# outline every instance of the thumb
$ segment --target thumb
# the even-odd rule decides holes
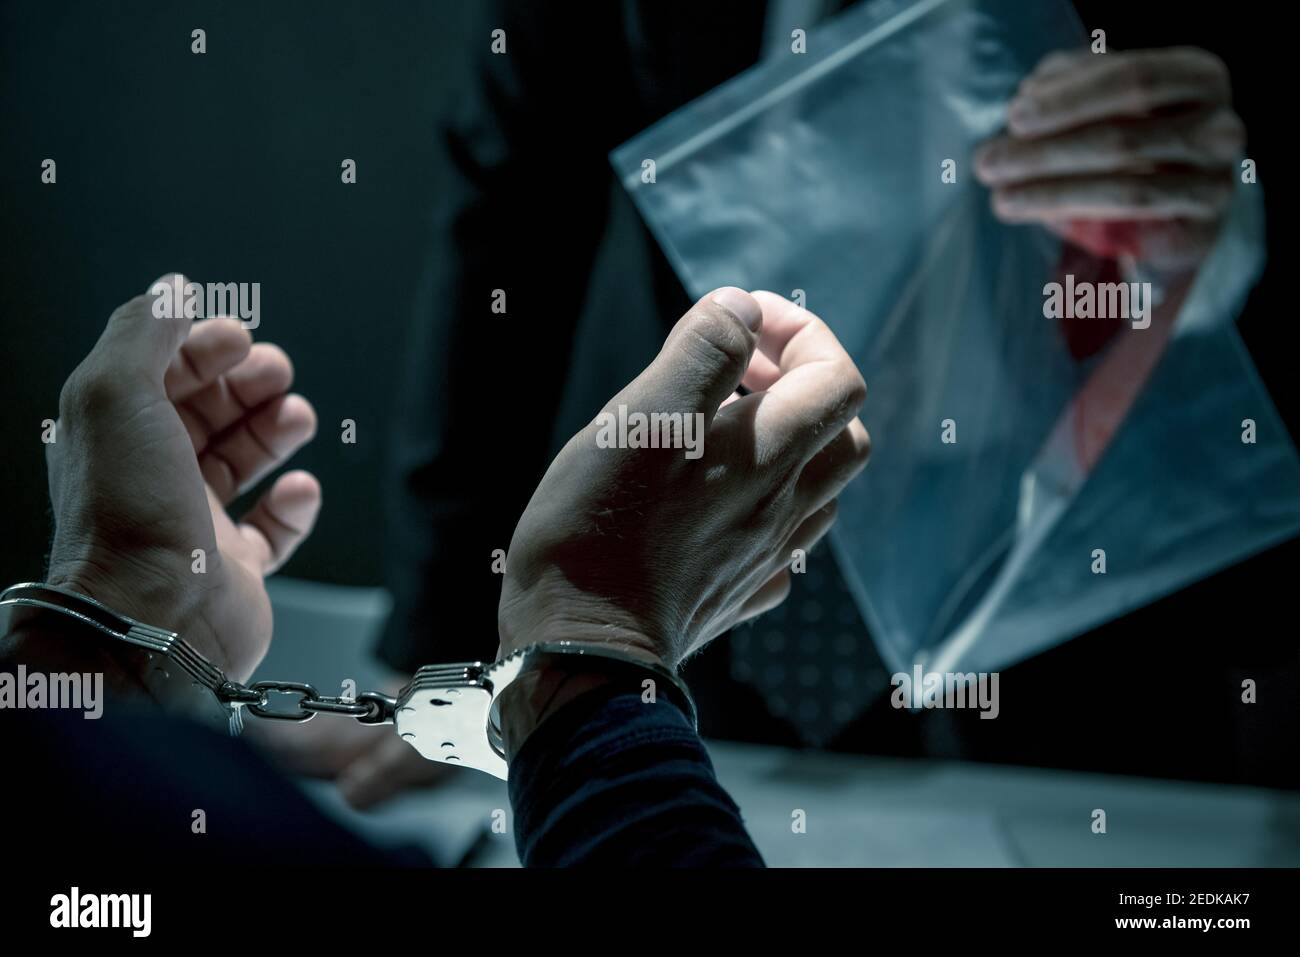
[[[114,310],[100,339],[88,358],[92,363],[113,369],[134,386],[147,382],[161,389],[168,365],[188,336],[193,319],[193,311],[187,311],[186,304],[196,286],[179,274],[167,274],[152,283],[145,294],[135,297]]]
[[[762,320],[762,307],[750,294],[735,287],[723,287],[703,296],[675,325],[656,359],[625,391],[624,399],[631,399],[639,408],[667,412],[701,412],[710,421],[723,401],[736,390],[746,372],[755,349]]]

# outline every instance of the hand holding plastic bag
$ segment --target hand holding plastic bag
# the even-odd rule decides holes
[[[1051,51],[1079,45],[1083,35],[1068,3],[985,0],[884,1],[853,9],[809,37],[809,52],[763,63],[658,124],[615,152],[613,163],[691,293],[726,284],[773,289],[805,302],[830,324],[864,373],[872,390],[864,413],[877,450],[873,466],[841,496],[841,521],[832,542],[885,662],[900,670],[919,661],[936,670],[997,670],[1143,604],[1300,531],[1300,464],[1230,322],[1262,267],[1261,197],[1244,192],[1174,321],[1123,330],[1104,351],[1077,358],[1059,323],[1044,317],[1044,285],[1061,278],[1069,251],[1046,229],[1006,226],[991,214],[988,191],[971,175],[975,149],[1000,130],[1018,83]],[[1090,452],[1078,440],[1080,425],[1105,407],[1118,411]],[[1241,441],[1246,418],[1256,423],[1253,445]]]

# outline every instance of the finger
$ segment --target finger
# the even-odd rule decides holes
[[[321,505],[321,487],[312,474],[303,471],[294,471],[282,475],[250,511],[239,525],[239,531],[247,549],[249,560],[264,575],[270,575],[284,563],[311,531]]]
[[[1020,88],[1030,86],[1045,79],[1077,68],[1083,60],[1094,55],[1087,49],[1078,49],[1054,51],[1043,58],[1029,75],[1021,81]]]
[[[794,353],[786,354],[787,347],[810,326],[816,326],[822,322],[816,315],[778,294],[764,290],[753,293],[763,310],[763,321],[757,349],[778,372],[778,376],[793,366]]]
[[[1013,133],[1022,136],[1040,136],[1110,117],[1147,115],[1159,109],[1186,104],[1229,104],[1231,97],[1228,73],[1221,60],[1206,51],[1193,48],[1172,48],[1092,56],[1078,63],[1077,68],[1029,82],[1008,107],[1008,124]]]
[[[1074,177],[1000,186],[993,193],[993,210],[1005,222],[1020,222],[1069,219],[1098,219],[1159,220],[1177,218],[1208,220],[1220,216],[1232,197],[1232,179],[1220,173],[1186,171],[1155,174],[1127,174]]]
[[[838,499],[830,499],[806,517],[785,545],[780,560],[783,567],[793,563],[795,550],[801,551],[806,556],[834,525],[838,514]]]
[[[977,177],[987,185],[1002,185],[1032,180],[1091,174],[1148,171],[1160,165],[1182,165],[1203,168],[1231,167],[1244,147],[1244,124],[1227,107],[1180,116],[1152,118],[1141,122],[1118,122],[1100,123],[1042,138],[1001,137],[984,145],[976,152],[975,163]]]
[[[792,583],[789,568],[783,568],[769,579],[751,596],[743,603],[735,623],[740,623],[751,619],[780,605],[789,595]]]
[[[838,501],[831,499],[805,518],[774,559],[774,565],[779,567],[756,591],[743,602],[735,623],[743,622],[777,606],[787,597],[791,587],[790,566],[795,560],[797,551],[806,556],[829,531],[833,526],[838,513]]]
[[[163,393],[165,372],[181,344],[187,336],[193,319],[184,317],[184,308],[176,308],[172,295],[176,289],[184,290],[188,284],[185,278],[177,274],[170,274],[155,281],[146,293],[135,297],[117,308],[110,316],[103,333],[83,364],[87,370],[101,369],[112,374],[101,377],[104,388],[137,389],[143,386]]]
[[[242,361],[178,406],[178,411],[195,441],[196,452],[202,453],[211,441],[264,403],[287,392],[292,384],[294,376],[293,366],[287,354],[278,346],[268,343],[254,343]]]
[[[766,391],[753,393],[728,407],[728,417],[751,416],[761,460],[772,461],[783,457],[803,465],[838,434],[857,413],[865,399],[866,387],[858,370],[834,334],[820,318],[771,292],[755,293],[763,309],[763,331],[759,341],[759,348],[781,372],[779,377]]]
[[[703,413],[708,424],[725,398],[736,390],[748,368],[763,318],[762,310],[751,295],[734,287],[725,287],[708,294],[695,304],[674,327],[657,357],[614,401],[628,403],[643,411]]]
[[[723,402],[722,408],[742,398],[746,394],[767,389],[780,377],[780,369],[766,356],[760,351],[755,351],[741,383],[742,388],[730,394]]]
[[[860,419],[856,418],[805,466],[796,485],[796,496],[800,503],[804,515],[815,514],[839,495],[845,486],[865,468],[871,454],[871,442],[869,434]]]
[[[165,385],[168,398],[175,403],[184,401],[212,383],[221,375],[235,366],[247,356],[252,344],[251,335],[238,320],[227,318],[212,318],[193,323],[187,338],[169,364],[165,377]]]
[[[308,401],[299,394],[277,397],[257,408],[210,443],[199,456],[200,471],[221,502],[227,503],[286,461],[315,434],[317,422],[314,410]]]
[[[408,787],[428,785],[442,778],[448,773],[447,765],[426,760],[406,742],[395,735],[388,735],[374,747],[361,755],[338,776],[337,783],[342,796],[353,808],[364,809],[376,806]]]
[[[760,350],[754,353],[744,377],[742,383],[750,392],[756,392],[768,389],[779,379],[781,372],[779,366]]]

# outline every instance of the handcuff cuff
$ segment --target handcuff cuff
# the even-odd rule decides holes
[[[244,710],[260,718],[302,722],[322,713],[347,716],[367,725],[394,724],[396,732],[426,759],[480,770],[504,780],[508,773],[499,712],[500,695],[522,675],[544,664],[617,678],[651,679],[654,688],[680,707],[694,726],[698,724],[695,702],[684,682],[670,669],[609,647],[569,641],[538,642],[494,662],[476,661],[422,666],[396,697],[369,691],[352,697],[322,696],[312,685],[298,682],[259,681],[246,685],[229,678],[176,632],[139,622],[88,597],[61,587],[36,582],[13,585],[0,593],[0,609],[15,615],[52,613],[118,642],[112,649],[133,648],[143,654],[143,667],[129,667],[152,699],[172,710],[180,710],[235,737],[242,731]],[[293,711],[276,710],[269,703],[273,694],[298,695]]]

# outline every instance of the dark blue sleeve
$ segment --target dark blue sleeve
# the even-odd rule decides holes
[[[703,744],[680,709],[661,697],[654,705],[644,704],[639,694],[605,688],[580,696],[548,718],[530,735],[511,765],[509,783],[519,857],[525,866],[611,866],[762,867],[763,861],[746,831],[737,806],[719,784]]]

